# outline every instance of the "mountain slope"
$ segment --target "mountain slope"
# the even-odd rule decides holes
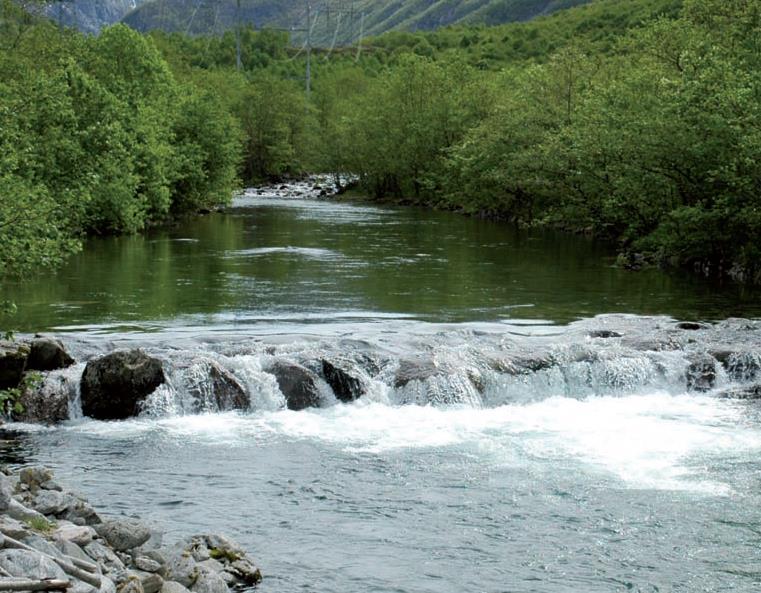
[[[527,20],[565,8],[585,3],[591,0],[313,0],[311,13],[312,31],[315,45],[345,44],[355,42],[360,36],[377,35],[390,30],[429,30],[457,23],[474,23],[495,24]],[[292,30],[294,41],[303,41],[307,21],[306,0],[242,0],[239,14],[234,0],[151,0],[127,15],[123,21],[138,30],[162,29],[168,31],[182,31],[196,34],[225,31],[235,25],[237,12],[239,22],[257,27],[271,27]]]
[[[65,26],[74,27],[85,32],[96,33],[104,26],[119,22],[123,16],[147,0],[66,0],[59,2],[48,2],[44,9],[44,13],[53,20],[60,20]]]

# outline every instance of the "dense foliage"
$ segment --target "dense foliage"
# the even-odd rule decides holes
[[[134,232],[183,213],[229,200],[236,183],[241,140],[237,120],[220,105],[212,89],[178,82],[152,41],[124,26],[114,26],[95,38],[64,31],[21,13],[14,3],[2,1],[0,67],[0,274],[24,274],[41,267],[53,266],[77,247],[84,233]]]
[[[0,272],[19,272],[41,264],[56,264],[86,232],[131,232],[229,198],[236,176],[245,183],[314,171],[355,174],[364,192],[377,199],[394,199],[509,219],[521,224],[547,224],[615,239],[629,263],[648,261],[694,267],[702,272],[761,281],[759,234],[761,222],[761,6],[752,0],[599,0],[527,23],[490,27],[457,26],[424,33],[393,33],[365,40],[361,46],[317,51],[312,54],[312,94],[304,96],[304,50],[292,47],[284,32],[240,30],[242,68],[237,70],[235,34],[204,37],[158,32],[143,36],[120,25],[88,38],[21,18],[3,20],[5,50],[0,60],[0,242],[4,245]]]

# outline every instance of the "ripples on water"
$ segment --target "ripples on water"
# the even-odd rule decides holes
[[[600,316],[565,325],[570,320],[612,310],[717,318],[755,308],[730,291],[700,291],[694,283],[650,274],[630,276],[601,265],[598,250],[575,240],[542,243],[489,223],[444,215],[248,194],[229,215],[191,224],[170,236],[99,243],[53,282],[28,289],[28,330],[64,326],[67,346],[81,362],[118,347],[141,347],[164,360],[171,384],[157,393],[147,416],[117,424],[77,420],[57,428],[11,426],[0,446],[9,463],[41,462],[53,466],[105,510],[142,517],[168,530],[170,537],[211,530],[227,532],[252,551],[266,575],[260,591],[283,593],[300,591],[434,593],[490,592],[541,593],[761,591],[761,412],[758,402],[720,399],[719,392],[760,378],[718,368],[715,386],[703,393],[689,387],[690,357],[725,348],[738,349],[753,362],[759,355],[758,325],[729,322],[706,331],[679,332],[667,317]],[[357,402],[298,412],[288,411],[265,364],[276,357],[311,365],[327,355],[363,359],[368,353],[378,358],[367,395]],[[196,380],[186,363],[198,358],[218,361],[246,387],[254,404],[246,413],[185,414],[186,381]],[[402,360],[431,360],[439,372],[401,387],[393,382]],[[590,330],[620,331],[621,338],[591,339]],[[74,387],[85,364],[62,373]]]

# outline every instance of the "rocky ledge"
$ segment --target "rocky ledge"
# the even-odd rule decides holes
[[[75,593],[221,593],[249,589],[261,581],[261,573],[241,546],[223,536],[209,534],[190,537],[170,546],[163,545],[161,535],[141,522],[130,519],[103,519],[83,497],[65,489],[54,479],[51,471],[43,467],[29,467],[16,472],[0,471],[0,591],[70,591]]]

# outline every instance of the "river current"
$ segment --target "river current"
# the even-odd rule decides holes
[[[446,214],[317,200],[305,185],[248,193],[230,210],[143,237],[96,240],[55,277],[5,290],[22,307],[16,322],[25,332],[44,331],[59,336],[80,364],[47,378],[71,392],[71,421],[58,427],[7,426],[0,451],[8,464],[45,463],[81,486],[96,507],[143,518],[166,531],[168,539],[198,532],[223,531],[248,548],[265,573],[261,592],[579,592],[756,591],[761,589],[761,404],[741,397],[761,382],[761,309],[757,294],[651,270],[633,274],[614,268],[608,248],[583,238],[521,232],[499,224]],[[80,417],[76,387],[86,360],[120,347],[140,347],[163,360],[170,381],[153,394],[141,418],[123,422],[95,422]],[[352,403],[338,403],[326,383],[322,408],[289,412],[268,366],[275,360],[294,361],[318,372],[324,359],[342,365],[363,380],[364,395]],[[250,411],[220,413],[206,400],[197,414],[209,364],[218,364],[238,380],[251,398]]]

